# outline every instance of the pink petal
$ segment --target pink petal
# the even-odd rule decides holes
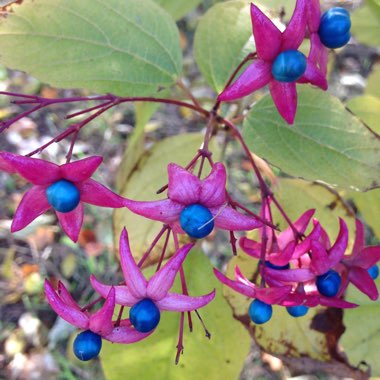
[[[215,163],[209,176],[204,179],[201,184],[200,203],[206,207],[216,207],[226,202],[226,171],[225,166],[221,163]]]
[[[2,155],[7,152],[0,152],[0,171],[3,171],[9,173],[13,173],[17,172],[15,170],[10,163],[5,160],[2,156]]]
[[[281,49],[282,51],[291,50],[297,50],[301,44],[305,36],[306,32],[306,26],[307,22],[306,13],[307,2],[311,0],[297,0],[295,9],[292,17],[285,31],[283,32]]]
[[[251,3],[251,17],[253,32],[254,37],[255,41],[256,50],[259,58],[266,61],[273,61],[280,51],[282,40],[282,35],[278,28],[274,25],[272,21],[255,5]]]
[[[307,67],[305,72],[298,82],[301,83],[309,83],[322,89],[323,90],[327,90],[328,86],[328,83],[325,75],[323,75],[319,69],[316,66],[309,58],[307,61]]]
[[[276,107],[278,111],[288,124],[293,124],[295,118],[297,107],[297,100],[296,83],[288,83],[280,82],[272,80],[269,85],[270,92]]]
[[[79,205],[72,211],[67,213],[63,213],[56,211],[57,216],[62,227],[65,232],[72,241],[75,242],[78,240],[80,230],[83,223],[84,211],[83,204],[79,202]]]
[[[311,261],[310,268],[315,274],[320,275],[325,274],[331,267],[332,269],[332,265],[330,265],[329,257],[326,250],[322,244],[318,241],[312,241],[311,244],[312,257]]]
[[[133,296],[139,299],[146,297],[147,291],[147,281],[141,272],[140,268],[136,264],[131,252],[129,244],[129,240],[127,230],[124,228],[121,234],[120,239],[120,261],[126,284],[129,290]]]
[[[347,226],[343,219],[339,218],[340,226],[340,228],[338,236],[334,245],[330,248],[329,253],[329,259],[330,267],[334,267],[335,266],[343,259],[348,243],[348,234],[349,234]]]
[[[28,181],[36,185],[48,185],[62,178],[60,173],[59,166],[53,163],[44,160],[16,155],[10,153],[2,152],[1,156],[6,163]]]
[[[250,298],[255,298],[256,296],[256,292],[253,286],[253,284],[250,286],[244,284],[230,279],[223,274],[221,272],[214,268],[213,270],[215,275],[220,282],[241,294],[246,296]]]
[[[118,208],[125,207],[125,199],[118,195],[113,192],[112,191],[96,181],[92,179],[89,179],[77,184],[80,194],[81,201],[90,204],[97,206],[114,208]]]
[[[312,33],[310,36],[310,45],[311,43],[310,50],[309,59],[318,66],[322,74],[322,75],[326,76],[327,72],[328,56],[328,50],[321,42],[318,33]]]
[[[295,282],[306,282],[311,280],[315,278],[315,275],[311,270],[307,269],[297,269],[279,270],[273,269],[266,267],[265,269],[265,273],[269,276],[277,280],[290,283]]]
[[[358,307],[358,305],[338,298],[332,298],[320,296],[320,304],[323,306],[329,307],[344,308],[354,308]]]
[[[104,159],[100,156],[89,157],[84,159],[73,162],[68,163],[61,166],[60,169],[62,177],[67,180],[73,182],[81,182],[91,177],[97,169]]]
[[[106,285],[98,281],[95,276],[91,275],[90,280],[91,284],[95,291],[101,295],[102,297],[106,298],[110,291],[112,287],[115,289],[115,300],[116,304],[127,306],[132,306],[137,303],[140,299],[133,296],[126,285],[120,285],[114,286]]]
[[[12,222],[11,231],[14,232],[21,230],[29,224],[39,216],[46,212],[51,207],[48,202],[46,195],[46,187],[38,186],[34,186],[25,193],[17,209]]]
[[[176,275],[188,254],[192,248],[193,248],[194,244],[187,244],[178,250],[164,266],[157,272],[153,276],[148,282],[147,291],[147,296],[153,300],[156,301],[162,300],[167,294],[169,290],[173,285]]]
[[[256,287],[255,284],[254,284],[250,281],[248,279],[242,272],[240,268],[237,266],[235,266],[235,279],[239,282],[251,287],[254,288]]]
[[[310,33],[317,33],[319,29],[321,15],[320,6],[320,0],[309,0],[307,3],[307,14],[308,26]]]
[[[256,298],[268,304],[278,304],[282,302],[288,295],[291,292],[292,288],[291,286],[282,286],[280,287],[262,288],[256,287]]]
[[[272,253],[267,256],[267,260],[271,262],[273,264],[278,266],[282,266],[287,265],[290,261],[292,257],[295,250],[296,245],[296,241],[291,241],[282,251],[274,253]]]
[[[253,240],[249,239],[246,237],[241,237],[239,240],[239,244],[242,250],[249,255],[258,259],[260,259],[261,255],[261,244]]]
[[[367,247],[362,250],[360,254],[354,259],[352,263],[356,266],[360,267],[364,269],[368,269],[380,261],[380,246],[374,246],[370,247]]]
[[[113,326],[112,319],[115,307],[115,288],[111,287],[110,291],[102,307],[95,313],[91,316],[89,322],[89,326],[90,330],[102,336],[107,335],[112,332]]]
[[[352,256],[356,256],[359,255],[363,248],[365,243],[365,233],[364,224],[358,219],[356,219],[355,222],[356,228],[356,232],[354,244],[352,252]]]
[[[124,206],[128,208],[131,211],[138,215],[140,215],[152,220],[160,221],[166,224],[170,224],[177,221],[184,206],[169,199],[154,201],[148,202],[150,201],[137,201],[125,199],[124,202]]]
[[[292,259],[297,259],[299,258],[309,251],[310,251],[311,247],[311,243],[313,240],[318,241],[319,241],[322,233],[322,231],[320,223],[315,219],[313,222],[314,223],[314,227],[310,234],[306,236],[306,238],[296,246]]]
[[[113,328],[112,332],[102,338],[114,343],[127,344],[134,343],[142,340],[152,334],[156,330],[153,330],[147,333],[141,333],[133,328],[126,325],[121,324],[120,326]]]
[[[362,268],[356,267],[352,267],[349,271],[349,281],[359,289],[363,293],[367,295],[370,299],[374,301],[378,299],[379,293],[376,284],[369,274],[367,270]]]
[[[245,70],[238,78],[235,82],[222,92],[218,97],[218,101],[230,101],[241,98],[248,95],[261,88],[268,84],[272,78],[271,69],[271,64],[261,59],[258,59],[248,66]],[[271,44],[267,44],[268,46]]]
[[[228,206],[224,206],[216,208],[209,209],[215,218],[215,226],[221,229],[232,231],[249,231],[263,226],[262,222],[252,217],[242,214]]]
[[[58,283],[58,294],[62,301],[69,306],[76,309],[80,311],[81,309],[77,303],[74,300],[71,295],[68,291],[64,285],[60,280]]]
[[[181,167],[172,163],[168,165],[168,196],[172,201],[177,202],[184,205],[188,205],[198,203],[200,198],[201,187],[201,183],[198,177]]]
[[[45,287],[45,294],[48,302],[55,312],[63,319],[69,323],[81,329],[88,329],[89,320],[85,313],[79,310],[64,303],[62,299],[58,296],[49,281],[45,280],[44,289]]]
[[[315,209],[311,209],[304,212],[294,223],[293,221],[293,226],[298,230],[300,234],[304,234],[309,224],[311,219],[315,213]],[[281,249],[282,249],[292,241],[295,239],[293,231],[290,227],[288,227],[278,235],[278,243]]]
[[[214,299],[215,295],[215,290],[208,294],[197,297],[193,297],[185,295],[173,293],[168,293],[166,297],[159,301],[156,301],[156,305],[158,306],[160,310],[173,311],[181,312],[188,311],[196,310],[206,305]]]

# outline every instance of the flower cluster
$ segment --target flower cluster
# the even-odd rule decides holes
[[[297,98],[296,83],[310,83],[324,90],[328,87],[326,78],[328,53],[326,47],[335,48],[345,45],[350,38],[350,18],[348,12],[342,8],[332,8],[321,17],[319,0],[297,0],[294,13],[286,29],[282,33],[276,26],[256,5],[251,4],[251,18],[257,56],[256,60],[250,64],[235,82],[224,90],[219,96],[219,101],[232,101],[244,97],[269,84],[269,89],[277,110],[287,123],[293,124],[297,108]],[[307,35],[310,39],[310,50],[307,58],[299,49]]]
[[[86,340],[79,335],[79,339],[74,345],[74,351],[81,360],[88,360],[98,355],[101,345],[100,337],[112,342],[127,344],[139,341],[147,337],[154,332],[159,323],[161,311],[170,311],[183,312],[198,309],[212,301],[215,295],[215,291],[203,296],[195,297],[169,292],[173,284],[178,271],[193,245],[189,244],[182,247],[174,255],[149,281],[145,279],[140,269],[136,264],[130,250],[127,232],[124,228],[120,238],[120,260],[125,282],[121,285],[105,285],[98,281],[95,277],[91,277],[91,283],[96,291],[105,299],[103,306],[93,314],[89,313],[86,308],[81,309],[75,302],[63,284],[59,282],[57,292],[49,281],[45,281],[45,294],[50,305],[60,317],[78,328],[86,330]],[[120,305],[122,309],[126,306],[130,307],[129,318],[125,319],[119,318],[113,322],[113,316],[115,309],[115,305]],[[78,349],[82,345],[88,345],[89,339],[91,347],[95,344],[99,349]]]
[[[314,307],[318,305],[340,308],[351,308],[359,306],[341,298],[350,282],[371,299],[376,300],[379,294],[374,280],[378,274],[376,263],[380,261],[380,246],[364,247],[364,227],[360,221],[356,220],[356,235],[354,247],[351,255],[345,255],[348,244],[348,229],[345,222],[341,218],[339,232],[335,242],[331,243],[328,235],[317,219],[313,219],[311,232],[305,236],[315,210],[308,210],[293,223],[293,228],[289,228],[277,234],[265,226],[260,230],[261,240],[255,241],[243,236],[239,242],[241,249],[248,255],[258,260],[263,287],[258,287],[252,283],[243,275],[237,266],[235,273],[235,280],[231,280],[218,271],[214,271],[219,280],[229,287],[244,295],[255,299],[252,303],[249,311],[252,321],[259,324],[267,322],[271,318],[272,312],[271,305],[285,306],[290,315],[297,317],[305,315],[309,307]],[[270,204],[265,201],[262,213],[270,218]],[[294,233],[293,229],[297,229],[298,235]]]

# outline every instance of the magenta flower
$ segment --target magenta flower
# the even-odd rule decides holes
[[[42,214],[51,208],[54,209],[63,229],[72,240],[76,243],[83,221],[84,212],[83,203],[104,207],[119,208],[124,206],[124,199],[90,178],[102,162],[102,157],[98,156],[90,157],[60,166],[44,160],[33,158],[25,157],[5,152],[0,152],[0,170],[10,173],[17,173],[25,179],[33,184],[32,188],[25,193],[16,211],[11,228],[12,233],[21,230]]]
[[[130,250],[127,231],[124,229],[120,238],[120,261],[125,280],[125,285],[110,286],[101,283],[93,276],[91,276],[91,283],[94,289],[105,298],[114,287],[115,291],[116,304],[132,307],[144,300],[151,300],[157,309],[167,311],[177,311],[182,312],[195,310],[204,306],[211,302],[215,296],[215,290],[206,295],[197,297],[191,297],[186,295],[173,293],[169,292],[174,282],[176,276],[183,262],[193,246],[193,244],[188,244],[179,249],[173,257],[157,272],[153,276],[149,281],[145,279],[139,267],[137,266]]]
[[[296,82],[307,82],[325,89],[327,88],[327,82],[325,77],[317,67],[313,57],[307,58],[297,50],[305,37],[307,24],[306,5],[310,0],[297,0],[296,8],[288,26],[285,31],[281,32],[263,12],[255,5],[251,3],[251,18],[258,59],[249,65],[236,81],[219,95],[218,100],[223,101],[231,101],[248,95],[268,84],[271,95],[278,111],[285,120],[290,124],[294,122],[297,106]]]
[[[215,275],[221,283],[229,287],[239,293],[246,296],[246,297],[258,299],[263,302],[267,304],[279,304],[284,301],[291,291],[292,287],[288,285],[284,285],[276,287],[261,288],[249,281],[242,273],[239,267],[237,265],[235,268],[235,280],[232,280],[227,277],[218,270],[214,268],[214,273]]]
[[[356,234],[353,249],[351,255],[343,257],[342,263],[348,273],[343,278],[343,289],[345,289],[350,281],[362,292],[368,296],[371,300],[377,300],[379,296],[379,293],[375,282],[368,273],[368,269],[375,265],[380,261],[380,246],[375,246],[365,247],[364,236],[364,225],[358,218],[356,221]]]
[[[116,324],[112,321],[115,305],[115,289],[111,288],[101,309],[91,315],[87,311],[83,311],[72,298],[70,294],[60,281],[58,285],[58,292],[55,291],[52,285],[49,281],[45,280],[45,294],[49,303],[55,312],[63,319],[72,325],[80,329],[86,330],[90,330],[105,339],[115,343],[122,343],[126,344],[139,341],[150,335],[150,333],[142,333],[134,329],[131,325],[129,320],[122,320]]]
[[[263,225],[258,219],[241,214],[228,205],[226,194],[226,170],[222,163],[215,163],[211,172],[205,179],[201,180],[196,176],[178,165],[172,163],[168,165],[168,198],[163,200],[142,202],[144,201],[125,200],[125,206],[135,213],[144,217],[162,222],[171,226],[175,232],[182,233],[186,233],[195,238],[199,238],[207,236],[212,230],[214,225],[221,229],[233,231],[238,230],[244,231],[254,229]]]

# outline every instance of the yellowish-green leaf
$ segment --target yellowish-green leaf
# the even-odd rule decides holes
[[[374,96],[378,98],[380,98],[380,65],[376,65],[373,69],[367,80],[367,85],[365,90],[365,94]]]
[[[290,175],[314,181],[319,180],[337,186],[364,190],[380,186],[378,173],[380,169],[380,140],[363,125],[360,120],[347,111],[341,102],[329,94],[307,86],[298,86],[298,110],[294,125],[288,125],[278,113],[270,96],[266,96],[253,107],[244,123],[244,137],[251,150]]]
[[[250,1],[245,0],[234,0],[215,5],[203,16],[197,28],[195,35],[194,47],[195,59],[202,73],[206,80],[213,88],[216,92],[220,92],[224,87],[229,77],[237,66],[248,53],[254,51],[254,46],[253,39],[249,40],[252,35],[252,31],[249,8]]]
[[[153,0],[161,6],[176,20],[180,19],[197,6],[203,0]]]
[[[363,193],[359,192],[348,192],[347,197],[353,200],[361,215],[364,219],[366,223],[371,227],[375,235],[380,239],[380,212],[379,214],[380,206],[380,189],[375,189],[368,192]]]
[[[364,95],[353,99],[348,102],[347,107],[369,126],[372,130],[379,134],[380,134],[380,98],[368,95]]]
[[[374,302],[351,285],[350,285],[347,292],[347,299],[361,305],[355,309],[348,309],[344,311],[343,322],[346,328],[340,342],[351,364],[356,366],[363,360],[371,366],[372,376],[380,376],[380,364],[379,360],[380,342],[380,321],[379,317],[380,309],[380,300]],[[376,280],[378,289],[380,286],[380,278]]]
[[[195,295],[205,294],[215,288],[217,292],[216,299],[210,304],[200,311],[201,315],[212,335],[211,341],[206,338],[201,326],[193,314],[194,330],[191,335],[185,327],[184,353],[177,367],[174,363],[178,333],[180,313],[166,312],[162,313],[161,320],[156,332],[146,340],[130,345],[117,345],[104,342],[101,356],[104,370],[107,380],[118,380],[127,377],[142,380],[184,380],[205,379],[209,380],[232,379],[237,379],[250,346],[250,339],[246,329],[234,319],[227,303],[221,295],[222,286],[212,274],[212,268],[208,259],[199,251],[193,250],[185,261],[185,272],[190,294]]]
[[[380,36],[379,32],[380,28],[380,17],[374,10],[371,6],[367,5],[361,8],[356,11],[351,15],[352,25],[351,32],[361,43],[375,46],[380,44]]]
[[[160,7],[150,0],[130,0],[126,1],[112,0],[103,1],[97,0],[24,0],[21,5],[15,5],[13,11],[0,20],[0,62],[13,69],[22,70],[53,86],[67,88],[86,88],[95,92],[130,96],[151,95],[157,93],[158,89],[172,85],[181,71],[182,61],[178,30],[172,18]]]

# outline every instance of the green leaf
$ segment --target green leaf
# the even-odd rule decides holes
[[[380,36],[379,32],[380,28],[379,6],[374,4],[374,1],[371,6],[367,5],[361,8],[354,12],[351,16],[352,24],[351,31],[353,35],[357,38],[360,43],[371,45],[380,45]],[[373,8],[377,7],[377,9]]]
[[[379,360],[380,342],[380,321],[379,317],[380,309],[380,300],[374,302],[351,285],[350,285],[347,292],[347,298],[360,305],[357,309],[348,309],[344,310],[343,321],[346,329],[339,343],[343,346],[344,351],[352,365],[357,366],[362,360],[371,366],[371,376],[380,376],[380,364]],[[380,277],[376,281],[378,289],[380,286]]]
[[[351,100],[347,103],[347,107],[355,114],[372,129],[376,133],[380,134],[380,99],[369,95],[360,96]]]
[[[250,2],[243,0],[235,0],[223,3],[219,3],[209,9],[200,21],[195,34],[194,49],[195,59],[199,67],[201,72],[207,81],[218,94],[223,89],[229,77],[238,65],[248,53],[254,51],[254,45],[253,40],[249,41],[252,34],[249,6]]]
[[[250,339],[246,330],[233,318],[230,308],[221,293],[221,285],[212,274],[212,268],[208,259],[199,251],[193,250],[187,258],[184,266],[190,294],[195,295],[205,294],[215,288],[218,294],[213,302],[200,311],[201,315],[212,335],[211,340],[207,340],[201,326],[193,314],[194,330],[191,335],[185,327],[184,353],[177,367],[174,363],[178,333],[180,313],[166,312],[162,313],[161,320],[156,332],[148,339],[132,345],[118,345],[104,342],[101,356],[104,370],[107,380],[119,380],[127,377],[142,380],[184,380],[201,379],[214,380],[227,379],[237,379],[250,346]]]
[[[364,190],[380,186],[378,176],[380,164],[380,140],[364,126],[359,120],[346,110],[339,100],[324,92],[307,86],[299,86],[298,91],[299,96],[297,116],[294,125],[288,125],[278,113],[269,95],[260,100],[250,111],[248,116],[244,123],[244,134],[245,140],[252,151],[290,175],[314,181],[319,180],[337,186]]]
[[[92,91],[102,93],[112,93],[125,96],[139,96],[156,94],[159,88],[172,85],[181,71],[182,61],[178,30],[173,20],[161,7],[149,0],[130,0],[126,1],[110,0],[105,2],[98,0],[25,0],[22,4],[14,6],[13,11],[0,20],[0,62],[13,69],[22,70],[53,86],[65,88],[86,88]]]
[[[121,195],[127,198],[141,201],[148,200],[156,200],[165,198],[165,193],[159,195],[155,194],[158,189],[166,184],[167,180],[167,165],[171,162],[175,162],[180,165],[186,166],[194,156],[201,145],[203,140],[203,134],[185,134],[165,139],[155,144],[151,150],[145,154],[140,156],[139,160],[135,166],[133,171],[119,188]],[[140,258],[149,247],[151,243],[163,226],[159,223],[134,214],[125,208],[114,210],[114,230],[115,242],[117,243],[122,229],[126,227],[129,232],[130,243],[132,252],[135,258]],[[159,245],[157,251],[155,249],[150,257],[153,262],[157,258],[161,251],[161,246]],[[133,156],[125,155],[124,160],[134,160]],[[125,163],[122,162],[120,168],[124,167]],[[169,248],[173,250],[172,244]]]
[[[157,3],[162,7],[176,20],[180,19],[197,6],[203,0],[153,0]]]

